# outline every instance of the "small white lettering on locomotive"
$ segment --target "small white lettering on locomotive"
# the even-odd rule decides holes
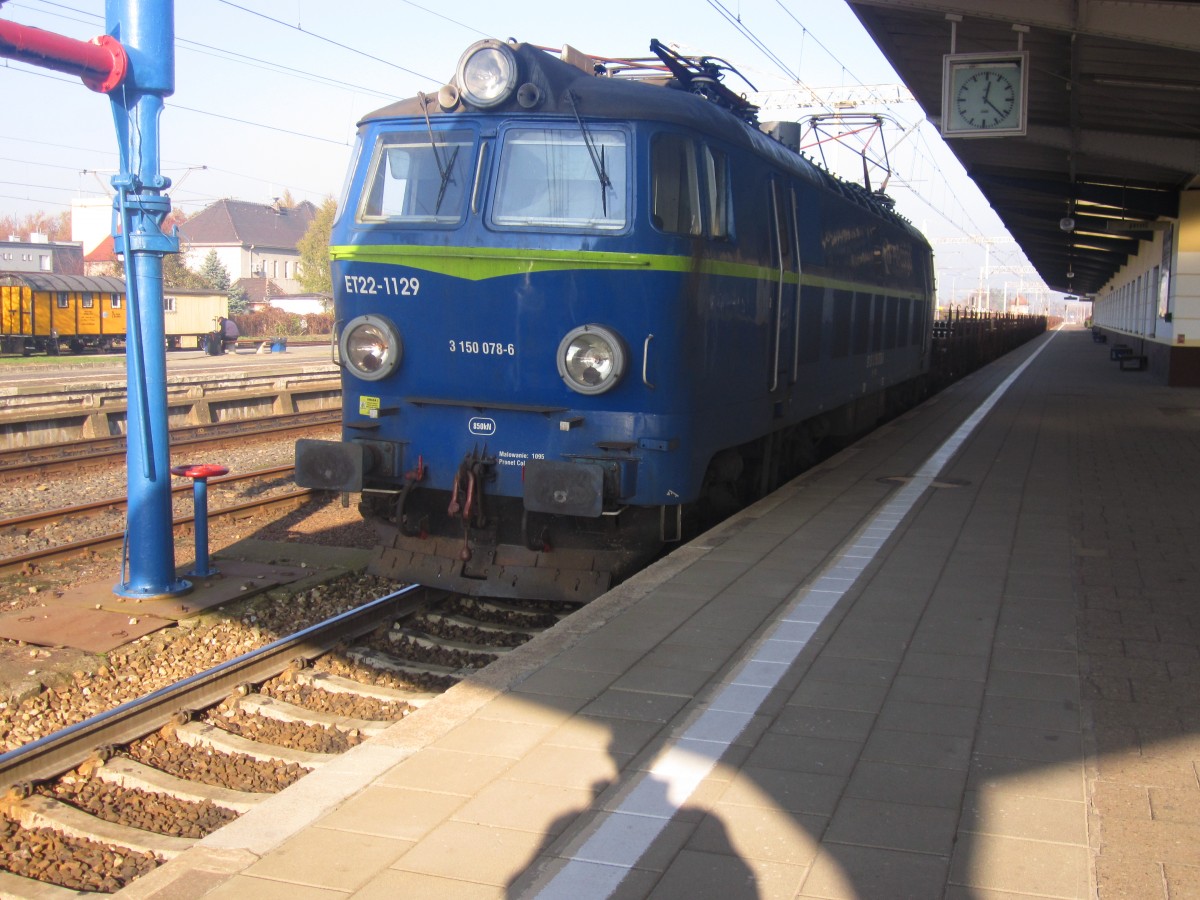
[[[528,460],[545,460],[545,453],[533,453],[517,452],[501,450],[497,454],[497,464],[505,466],[523,466]]]
[[[469,340],[448,340],[449,352],[473,355],[515,356],[515,344],[509,343]]]

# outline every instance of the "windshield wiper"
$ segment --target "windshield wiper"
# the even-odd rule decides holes
[[[434,212],[435,216],[439,213],[450,178],[460,147],[455,146],[451,154],[445,169],[442,173],[440,185]]]
[[[447,163],[443,164],[438,145],[428,112],[425,93],[419,93],[419,98],[426,125],[431,147],[441,180],[434,211],[434,215],[438,214],[443,201],[460,147],[455,146]]]
[[[592,136],[578,110],[574,91],[568,90],[567,96],[583,137],[597,175],[600,185],[603,215],[607,218],[607,189],[612,188],[612,183],[606,171],[603,145],[598,153]]]

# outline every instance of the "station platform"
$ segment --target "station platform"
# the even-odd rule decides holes
[[[1145,372],[1122,371],[1085,330],[1051,332],[951,387],[655,565],[373,740],[344,755],[123,891],[121,897],[289,898],[845,898],[1177,897],[1200,895],[1200,690],[1200,394],[1154,385]]]

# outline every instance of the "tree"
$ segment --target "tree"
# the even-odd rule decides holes
[[[23,216],[7,215],[0,217],[0,237],[5,239],[14,234],[20,240],[28,240],[30,235],[34,233],[45,234],[51,242],[65,242],[71,240],[71,214],[69,210],[54,214],[41,211],[27,214]]]
[[[96,271],[92,274],[97,274],[106,275],[124,280],[126,275],[123,255],[117,255],[117,258],[105,266],[103,271]]]
[[[231,315],[242,314],[249,311],[250,304],[249,297],[245,289],[239,285],[235,285],[227,291],[229,303],[229,312]]]
[[[337,210],[336,200],[330,195],[324,200],[297,247],[300,253],[300,271],[297,279],[305,290],[311,293],[332,294],[332,280],[329,255],[330,237]]]
[[[180,290],[202,290],[208,287],[199,274],[189,269],[183,261],[186,253],[186,247],[181,243],[180,252],[164,254],[163,259],[163,279],[165,287]]]
[[[199,271],[199,276],[207,288],[224,292],[229,290],[231,283],[231,278],[227,269],[221,261],[216,249],[212,249],[206,257]]]

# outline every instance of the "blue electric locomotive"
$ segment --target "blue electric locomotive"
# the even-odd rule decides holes
[[[916,400],[928,362],[933,264],[928,244],[885,198],[831,176],[755,124],[753,107],[724,87],[716,62],[684,58],[653,41],[663,65],[660,78],[613,77],[603,65],[572,52],[559,59],[531,45],[484,40],[462,55],[453,84],[374,112],[363,120],[331,243],[338,360],[343,370],[344,441],[300,441],[296,480],[307,487],[361,493],[361,511],[376,522],[382,540],[373,568],[394,577],[476,594],[588,600],[700,523],[762,494],[803,468],[825,437],[857,434]]]

